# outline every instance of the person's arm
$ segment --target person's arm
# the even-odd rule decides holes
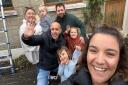
[[[34,46],[43,45],[44,39],[43,35],[34,35],[28,38],[25,38],[23,33],[22,37],[22,41],[26,44],[30,46]]]
[[[68,79],[64,81],[60,84],[58,85],[77,85],[75,84],[80,85],[92,85],[91,77],[89,73],[85,68],[81,68],[80,71],[79,71],[76,73],[70,76]]]
[[[35,29],[35,24],[33,23],[28,23],[25,31],[22,35],[21,37],[23,42],[28,45],[33,46],[40,45],[38,44],[42,43],[43,39],[43,35],[34,35],[35,31],[34,27]]]
[[[78,59],[81,55],[81,51],[77,50],[76,48],[75,51],[73,53],[72,60],[77,61]]]
[[[62,76],[64,73],[64,64],[59,64],[58,73],[59,76]]]
[[[68,69],[67,67],[65,71],[67,71],[63,73],[66,73],[64,75],[65,79],[68,79],[71,75],[75,73],[76,69],[76,64],[78,63],[71,60],[68,66]]]

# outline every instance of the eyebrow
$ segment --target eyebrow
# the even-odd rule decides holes
[[[107,51],[112,51],[117,53],[120,52],[114,49],[107,49]]]
[[[105,50],[108,51],[112,51],[117,53],[120,52],[114,49],[108,48],[110,49]],[[95,49],[97,49],[96,46],[92,45],[88,46]]]
[[[96,48],[96,46],[91,45],[88,47],[95,48]]]

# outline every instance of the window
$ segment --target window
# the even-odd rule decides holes
[[[3,6],[5,10],[13,10],[14,8],[13,7],[12,0],[2,0]]]
[[[17,13],[14,9],[12,2],[12,0],[2,0],[3,6],[4,8],[4,12],[5,16],[12,16],[17,15]],[[0,12],[1,13],[1,9]],[[1,18],[1,15],[0,16]]]
[[[82,2],[84,0],[44,0],[44,3],[47,5],[51,5],[55,4],[59,2],[68,3],[73,3]]]

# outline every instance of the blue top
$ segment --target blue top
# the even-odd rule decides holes
[[[76,72],[76,66],[78,59],[81,54],[81,52],[77,50],[75,50],[73,54],[72,60],[70,60],[68,64],[59,64],[58,73],[58,74],[61,78],[61,82],[67,79],[73,74]]]
[[[42,30],[45,32],[49,29],[51,24],[53,21],[50,16],[46,15],[45,17],[41,18],[40,23],[39,21],[41,28],[42,26]]]

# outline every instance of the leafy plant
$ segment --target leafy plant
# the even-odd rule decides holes
[[[87,25],[89,25],[89,26],[92,30],[93,31],[96,26],[102,21],[103,15],[101,11],[102,10],[101,6],[102,7],[103,4],[104,6],[104,0],[86,0],[87,2],[87,7],[83,8],[84,16],[85,20],[84,20]]]
[[[33,65],[32,64],[28,62],[27,57],[26,59],[25,55],[20,55],[22,56],[18,56],[20,57],[16,59],[15,58],[14,63],[16,71],[18,70],[29,69],[33,67]]]

